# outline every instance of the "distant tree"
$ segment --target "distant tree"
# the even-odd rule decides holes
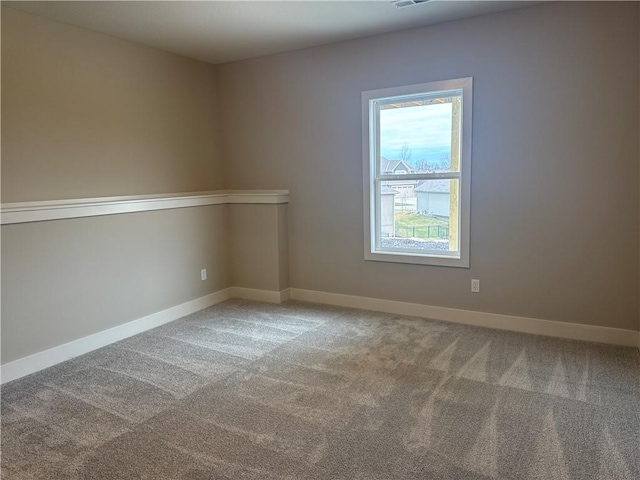
[[[433,165],[436,170],[448,169],[451,165],[450,155],[448,154],[447,154],[440,159],[441,160],[436,161],[434,165]]]
[[[415,164],[416,171],[421,172],[425,172],[429,170],[429,163],[427,159],[423,158],[421,159],[416,161]]]
[[[401,148],[400,157],[404,162],[409,163],[409,161],[411,157],[411,151],[410,147],[408,143],[404,143]]]

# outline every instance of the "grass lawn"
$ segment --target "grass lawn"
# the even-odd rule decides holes
[[[396,235],[401,237],[410,238],[439,238],[444,239],[448,238],[448,221],[414,213],[410,214],[405,212],[395,212],[396,228]],[[438,230],[438,225],[441,228]]]

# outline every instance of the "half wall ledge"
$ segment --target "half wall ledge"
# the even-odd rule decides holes
[[[4,203],[0,205],[0,221],[2,225],[108,215],[200,206],[224,204],[286,204],[289,200],[289,190],[220,190],[215,191],[126,196],[100,197],[12,203]]]

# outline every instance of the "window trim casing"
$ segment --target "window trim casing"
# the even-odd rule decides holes
[[[472,115],[472,101],[473,77],[467,77],[448,80],[366,91],[362,91],[362,117],[364,230],[364,259],[372,261],[469,268],[471,192]],[[376,250],[375,243],[375,212],[380,208],[374,187],[376,162],[377,158],[375,142],[379,135],[379,121],[372,121],[377,113],[372,101],[447,90],[462,90],[462,104],[459,197],[459,256],[408,253]],[[410,175],[397,175],[399,180],[409,179]]]

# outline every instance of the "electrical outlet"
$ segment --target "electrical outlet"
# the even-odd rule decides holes
[[[479,293],[480,291],[480,280],[478,279],[472,279],[471,282],[471,291],[475,293]]]
[[[201,272],[201,280],[203,281],[207,279],[207,271],[206,269],[202,269]]]

